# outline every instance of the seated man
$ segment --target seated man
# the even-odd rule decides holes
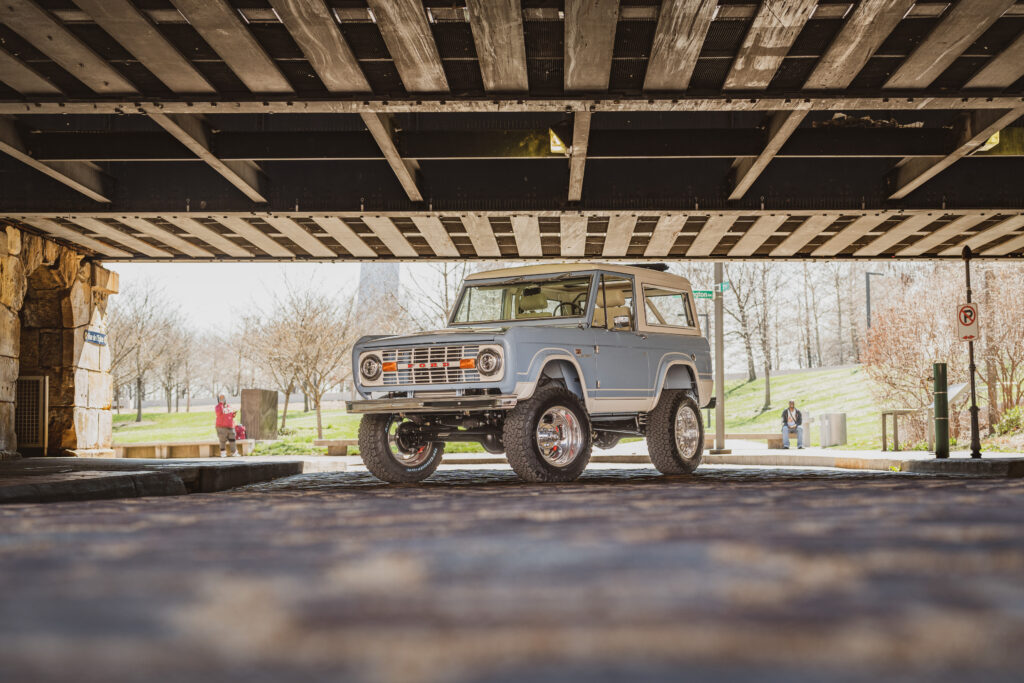
[[[804,449],[804,433],[802,425],[802,412],[795,408],[795,402],[791,400],[788,405],[788,409],[782,412],[782,448],[788,449],[790,443],[789,436],[791,430],[795,430],[797,435],[798,449]]]

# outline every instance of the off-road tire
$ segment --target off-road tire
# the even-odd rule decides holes
[[[655,408],[648,415],[646,437],[650,459],[655,468],[665,475],[691,474],[701,463],[704,444],[704,428],[699,407],[691,394],[683,390],[665,390]],[[681,405],[688,405],[696,416],[698,428],[698,442],[695,454],[688,458],[681,455],[676,444],[675,431],[675,420],[677,412]]]
[[[559,383],[552,382],[538,387],[532,397],[516,405],[507,415],[503,428],[503,439],[506,449],[506,456],[511,467],[522,480],[529,482],[571,482],[578,478],[588,464],[592,449],[590,420],[586,410],[577,397]],[[547,409],[556,405],[565,407],[572,411],[580,423],[582,430],[583,446],[578,456],[570,463],[562,467],[555,466],[544,459],[537,444],[536,431],[538,423]]]
[[[388,429],[392,416],[385,414],[367,414],[362,417],[359,428],[358,438],[361,459],[369,472],[379,479],[391,483],[413,483],[421,481],[432,475],[441,462],[444,450],[444,442],[432,442],[427,446],[431,451],[428,458],[422,463],[414,467],[407,466],[400,462],[393,456],[388,438]]]

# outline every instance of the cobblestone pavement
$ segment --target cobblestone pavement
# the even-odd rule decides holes
[[[700,679],[782,681],[936,680],[1019,680],[1024,650],[1024,480],[953,479],[882,473],[707,467],[691,477],[663,478],[647,467],[593,469],[574,485],[523,485],[506,469],[446,470],[419,486],[383,486],[362,472],[302,475],[227,493],[0,508],[0,680],[170,681],[399,681],[676,680],[683,674]]]

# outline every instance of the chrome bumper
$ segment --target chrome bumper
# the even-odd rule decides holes
[[[400,413],[443,413],[467,411],[496,410],[507,410],[513,408],[519,399],[514,395],[484,395],[482,396],[403,398],[346,401],[346,408],[348,413],[385,413],[389,414]]]

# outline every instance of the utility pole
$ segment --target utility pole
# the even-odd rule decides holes
[[[723,286],[724,270],[722,262],[715,262],[714,267],[714,293],[715,355],[714,359],[716,408],[715,419],[715,447],[709,451],[713,454],[723,454],[732,452],[725,448],[725,416],[724,375],[724,296]]]
[[[870,278],[872,276],[882,276],[885,274],[878,272],[865,272],[866,302],[866,325],[869,329],[871,325],[871,301]]]
[[[970,386],[971,394],[970,420],[971,428],[971,458],[981,458],[979,419],[979,410],[976,400],[976,370],[974,350],[974,341],[968,341]],[[965,246],[962,253],[965,265],[967,303],[972,303],[972,294],[970,278],[970,261],[973,252],[969,246]]]

